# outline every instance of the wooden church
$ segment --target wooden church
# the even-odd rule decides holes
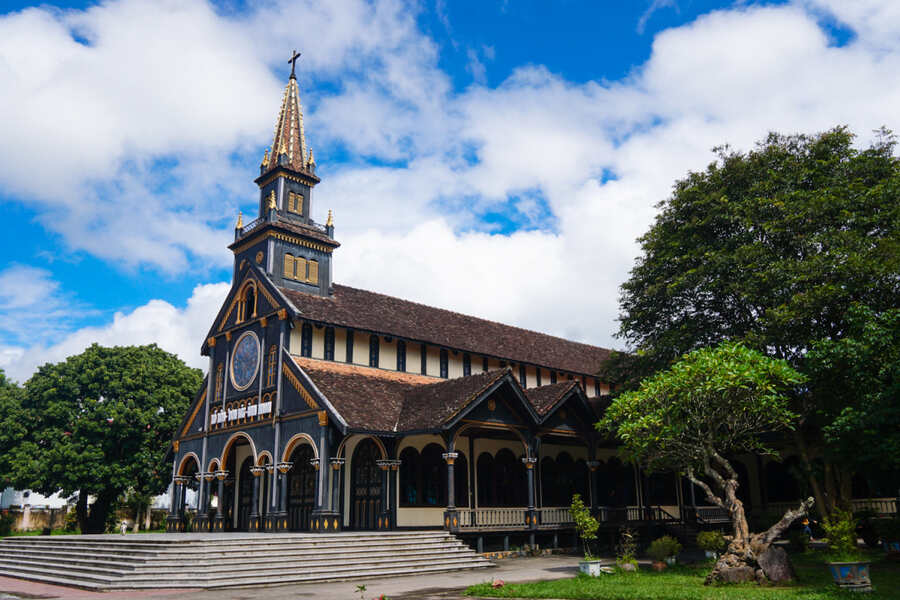
[[[677,510],[686,500],[676,480],[656,485],[614,457],[616,451],[592,429],[609,386],[594,376],[609,350],[338,284],[332,281],[332,255],[339,248],[330,212],[324,227],[310,219],[313,191],[319,180],[313,153],[306,143],[297,79],[292,71],[283,95],[272,144],[259,169],[259,218],[235,228],[233,285],[201,348],[209,359],[208,377],[173,441],[173,482],[168,530],[184,532],[189,518],[194,531],[291,531],[390,530],[398,528],[445,528],[455,532],[536,532],[572,528],[568,507],[575,492],[609,520],[632,520],[630,511],[641,510],[659,487],[665,497],[655,498]],[[196,490],[195,506],[185,506],[186,489]]]

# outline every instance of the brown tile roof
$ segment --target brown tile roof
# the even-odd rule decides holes
[[[343,363],[291,356],[307,374],[316,386],[334,406],[351,428],[379,431],[412,431],[438,428],[464,408],[481,393],[507,373],[509,369],[496,370],[471,376],[446,380]]]
[[[491,371],[470,376],[451,379],[415,388],[406,393],[403,406],[397,424],[397,430],[401,431],[437,428],[455,416],[466,407],[480,394],[509,372],[509,368]]]
[[[545,415],[574,387],[578,385],[576,381],[567,381],[535,388],[530,388],[525,391],[526,396],[538,414],[542,417]]]
[[[610,351],[606,349],[524,329],[351,287],[335,284],[333,297],[325,298],[284,288],[280,289],[307,319],[414,340],[445,347],[558,370],[586,374],[596,373]]]
[[[324,232],[314,227],[280,218],[276,221],[274,225],[280,228],[290,231],[294,233],[312,238],[334,247],[338,247],[341,245]]]

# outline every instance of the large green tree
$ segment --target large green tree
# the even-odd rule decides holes
[[[638,389],[624,393],[614,400],[597,426],[602,431],[613,433],[622,443],[622,453],[652,471],[674,471],[682,473],[703,490],[709,502],[725,510],[732,520],[733,535],[727,551],[718,562],[710,578],[714,581],[730,569],[740,569],[746,579],[754,579],[762,566],[757,559],[787,527],[813,504],[812,498],[803,502],[763,533],[751,534],[742,502],[736,493],[742,483],[728,456],[748,453],[777,456],[776,451],[764,441],[763,434],[790,429],[798,417],[790,408],[787,393],[806,379],[783,360],[770,358],[739,343],[725,342],[715,348],[700,349],[687,354],[668,369],[643,380]]]
[[[642,252],[621,291],[620,335],[635,351],[635,358],[609,365],[609,372],[625,364],[634,368],[630,383],[635,384],[643,376],[667,367],[683,353],[728,339],[739,340],[774,357],[788,360],[795,368],[804,369],[804,357],[817,341],[842,339],[849,330],[849,308],[859,302],[878,312],[895,307],[900,293],[900,164],[893,154],[895,139],[884,130],[867,149],[853,147],[853,134],[841,127],[816,135],[771,135],[750,152],[737,152],[725,147],[716,149],[718,159],[701,172],[692,173],[675,184],[672,196],[660,204],[660,211],[651,229],[640,240]],[[811,465],[812,446],[824,447],[822,414],[816,410],[818,399],[813,395],[796,395],[795,407],[804,418],[793,441],[807,465]],[[824,490],[836,489],[808,468],[809,482],[822,508],[826,506]],[[837,468],[826,468],[825,477],[837,473]]]
[[[900,308],[877,313],[864,306],[854,306],[849,312],[848,329],[843,339],[821,341],[815,344],[804,362],[814,384],[812,391],[817,399],[816,408],[820,421],[824,422],[823,433],[829,462],[842,465],[874,482],[880,481],[883,493],[895,494],[900,484]],[[843,496],[849,495],[850,480],[844,479],[834,482],[844,487]]]
[[[164,491],[169,481],[170,465],[164,463],[168,445],[201,384],[201,372],[187,366],[178,358],[154,345],[107,348],[94,344],[83,352],[60,363],[43,365],[25,385],[21,419],[27,433],[12,451],[10,459],[15,485],[48,494],[60,490],[67,494],[78,492],[77,512],[82,533],[102,532],[109,511],[123,492],[129,489],[141,494],[157,494]],[[87,501],[89,494],[96,498],[89,508]]]
[[[22,389],[13,382],[7,379],[4,372],[0,369],[0,491],[12,482],[12,476],[10,462],[11,453],[25,435],[25,428],[22,422],[21,415]]]

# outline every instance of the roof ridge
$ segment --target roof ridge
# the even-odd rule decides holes
[[[577,341],[551,334],[518,326],[468,314],[415,301],[383,293],[342,284],[334,283],[334,288],[343,288],[378,295],[387,298],[398,300],[433,310],[438,310],[456,315],[521,331],[533,334],[541,335],[574,344],[606,351],[612,351],[612,349]]]

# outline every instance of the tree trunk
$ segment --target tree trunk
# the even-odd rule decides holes
[[[88,525],[87,503],[88,497],[88,493],[83,489],[78,492],[78,498],[75,509],[76,509],[76,518],[78,522],[78,526],[81,533],[86,533]]]
[[[799,428],[794,430],[793,435],[796,448],[803,462],[820,517],[823,519],[828,516],[829,512],[818,480],[814,475],[805,440],[802,433]]]
[[[87,521],[87,529],[81,532],[94,534],[99,533],[105,533],[106,527],[106,519],[110,510],[119,494],[116,492],[105,490],[98,494],[93,504],[91,505]]]
[[[146,507],[144,519],[144,530],[149,531],[151,527],[152,523],[152,503]]]
[[[779,575],[775,578],[780,581],[784,580],[785,565],[783,560],[776,564],[765,560],[760,565],[760,559],[778,537],[797,519],[805,515],[816,501],[811,497],[801,503],[797,509],[787,511],[781,519],[764,533],[752,534],[745,538],[738,537],[737,532],[746,531],[747,526],[742,504],[736,499],[738,506],[731,512],[736,535],[730,542],[726,551],[718,560],[713,570],[706,578],[706,583],[758,581],[762,583],[772,579],[765,568],[778,569]],[[735,521],[739,517],[743,519],[743,525]]]

